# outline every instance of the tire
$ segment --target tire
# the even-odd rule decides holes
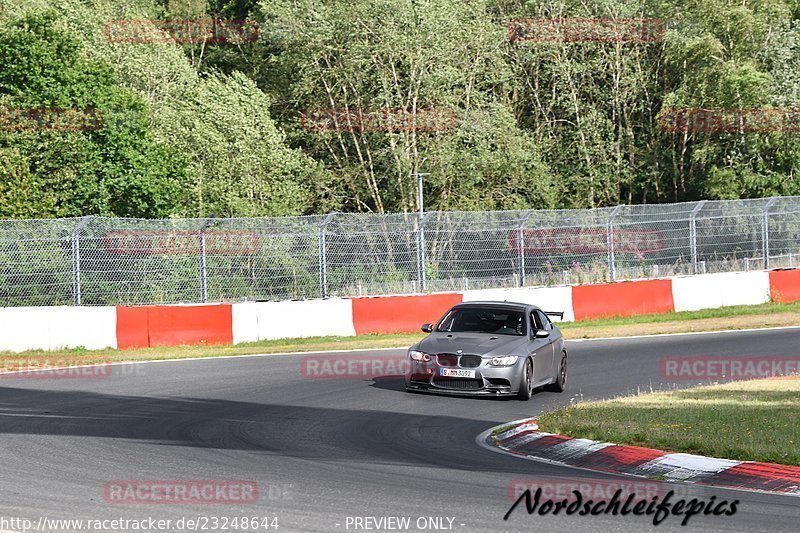
[[[533,366],[531,360],[527,359],[523,370],[523,374],[517,398],[520,400],[525,401],[529,400],[532,396],[533,372]]]
[[[547,387],[547,390],[555,392],[562,392],[566,389],[567,375],[567,356],[566,352],[563,352],[562,355],[557,376],[555,382]]]

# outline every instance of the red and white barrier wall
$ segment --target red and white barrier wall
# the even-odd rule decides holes
[[[576,286],[491,289],[420,295],[318,300],[224,304],[115,307],[72,307],[68,306],[0,308],[0,350],[19,351],[39,349],[48,350],[76,347],[91,349],[113,348],[126,349],[156,346],[194,345],[222,345],[271,339],[325,336],[353,336],[373,333],[418,332],[422,323],[436,321],[450,306],[463,301],[504,300],[535,304],[547,311],[564,311],[564,321],[694,310],[739,305],[754,305],[773,301],[786,303],[800,300],[800,269],[713,274]]]

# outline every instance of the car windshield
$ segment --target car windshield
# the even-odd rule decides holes
[[[483,308],[458,308],[450,311],[439,324],[436,331],[445,332],[473,332],[491,334],[522,336],[526,334],[524,312],[503,309]]]

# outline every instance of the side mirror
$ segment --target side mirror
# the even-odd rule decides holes
[[[426,323],[421,326],[421,330],[424,332],[428,333],[432,332],[433,328],[431,324],[430,323]]]
[[[548,338],[550,335],[550,331],[548,331],[543,329],[539,329],[534,331],[534,338]]]

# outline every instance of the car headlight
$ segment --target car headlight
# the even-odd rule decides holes
[[[504,356],[496,357],[492,358],[488,365],[492,366],[511,366],[517,363],[519,356],[511,355],[513,356]]]
[[[421,351],[409,350],[408,353],[409,356],[412,360],[422,362],[429,362],[431,359],[430,355]]]

